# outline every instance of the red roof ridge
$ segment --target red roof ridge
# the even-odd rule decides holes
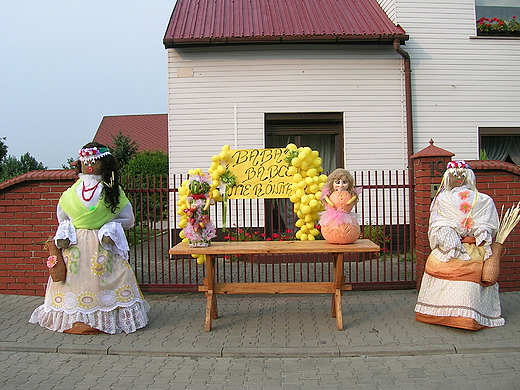
[[[497,160],[469,160],[465,162],[467,162],[470,166],[472,170],[497,170],[506,171],[514,174],[520,176],[520,167],[517,165],[503,161]]]
[[[0,190],[7,188],[26,181],[40,181],[71,180],[75,180],[78,176],[74,170],[66,170],[62,169],[60,170],[37,170],[24,173],[16,177],[12,178],[0,183]]]

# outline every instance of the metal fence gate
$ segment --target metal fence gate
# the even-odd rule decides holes
[[[354,289],[382,289],[415,288],[415,267],[412,187],[408,179],[408,171],[360,171],[352,172],[358,187],[363,187],[356,210],[361,227],[362,236],[375,242],[383,249],[377,254],[351,254],[346,257],[345,267],[346,283],[351,284]],[[180,241],[177,214],[178,188],[187,175],[175,175],[171,177],[128,177],[125,183],[125,191],[133,206],[136,217],[136,225],[128,233],[131,250],[130,261],[143,291],[154,292],[181,292],[196,291],[205,276],[205,267],[189,256],[169,256],[168,249]],[[284,255],[242,256],[225,256],[217,259],[217,282],[274,282],[293,281],[312,282],[331,281],[333,273],[331,256],[310,254],[306,256]],[[293,235],[295,218],[290,201],[284,199],[270,200],[228,200],[226,215],[226,227],[220,225],[224,212],[222,203],[211,207],[212,221],[219,222],[218,237],[214,240],[247,239],[271,239],[276,240],[285,239]]]

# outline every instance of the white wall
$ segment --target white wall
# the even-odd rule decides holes
[[[323,45],[286,45],[186,48],[168,51],[169,71],[169,139],[170,173],[184,173],[193,168],[207,169],[211,162],[211,156],[220,152],[221,146],[226,144],[242,149],[264,147],[264,113],[325,112],[344,112],[346,168],[351,170],[406,169],[406,132],[404,114],[404,90],[401,57],[395,53],[391,45],[379,46]],[[237,131],[235,145],[235,127]]]
[[[395,0],[397,21],[411,37],[404,48],[411,56],[414,105],[414,148],[416,152],[427,146],[430,139],[434,139],[435,145],[455,153],[457,159],[478,159],[478,126],[509,127],[520,126],[520,39],[490,39],[486,37],[476,38],[476,22],[474,12],[474,0]]]

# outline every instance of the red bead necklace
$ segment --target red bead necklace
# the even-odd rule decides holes
[[[94,186],[90,188],[85,188],[85,184],[83,181],[82,193],[82,197],[85,202],[88,202],[93,198],[95,191],[97,188],[100,182],[99,182]],[[88,196],[88,193],[90,193],[90,196]],[[87,197],[86,195],[87,193]]]

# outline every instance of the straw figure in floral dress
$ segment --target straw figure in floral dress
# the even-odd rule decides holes
[[[352,243],[358,239],[360,235],[360,227],[357,218],[357,214],[351,211],[358,201],[358,190],[355,186],[354,180],[351,174],[347,170],[339,168],[332,172],[328,177],[325,185],[322,190],[322,200],[325,210],[321,215],[319,222],[322,235],[327,242],[335,244],[347,244]]]
[[[55,282],[49,277],[44,304],[35,309],[30,319],[31,323],[38,324],[53,331],[78,334],[115,333],[130,333],[147,325],[149,305],[144,299],[132,269],[128,262],[129,248],[124,230],[132,227],[134,223],[134,216],[131,204],[119,185],[118,166],[117,161],[104,145],[92,142],[87,144],[80,150],[76,168],[79,178],[72,186],[61,195],[57,208],[58,228],[54,237],[55,248],[61,248],[61,252],[67,267],[65,281]]]
[[[499,225],[499,218],[493,199],[488,195],[478,192],[476,186],[475,174],[465,161],[453,161],[448,164],[438,192],[431,204],[428,235],[432,251],[427,260],[415,310],[417,321],[471,330],[479,330],[483,328],[502,326],[505,322],[501,315],[498,283],[488,285],[482,281],[482,273],[484,262],[489,260],[493,253],[492,244]]]

